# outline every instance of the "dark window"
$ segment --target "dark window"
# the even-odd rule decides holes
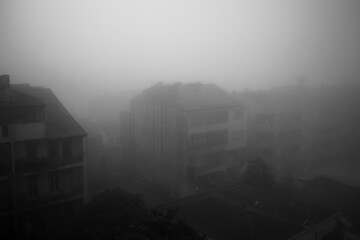
[[[191,145],[194,146],[203,146],[214,145],[227,144],[228,142],[228,131],[226,130],[220,130],[216,131],[207,132],[196,134],[191,135],[190,140]]]
[[[304,118],[303,117],[301,113],[294,113],[293,115],[293,119],[296,121],[300,121]]]
[[[273,124],[275,119],[274,115],[268,114],[259,114],[256,116],[256,120],[255,120],[257,124]]]
[[[244,112],[241,110],[235,110],[234,115],[234,119],[237,120],[242,120],[244,117]]]
[[[256,135],[258,141],[271,141],[273,138],[273,134],[274,136],[273,132],[261,132],[257,133],[257,137]]]
[[[72,151],[71,145],[71,141],[69,138],[67,141],[66,139],[63,143],[63,156],[66,157],[71,157],[71,149]]]
[[[28,158],[32,159],[36,159],[37,155],[36,142],[32,141],[28,143],[27,146],[27,154]]]
[[[191,114],[189,123],[191,127],[194,127],[206,125],[218,124],[228,122],[228,111],[226,110],[222,110],[218,111],[204,112],[199,112]]]
[[[8,124],[4,124],[3,126],[2,124],[2,136],[5,138],[9,137],[9,125]]]
[[[60,190],[60,178],[59,174],[53,174],[52,176],[51,174],[50,185],[50,191],[53,192]]]
[[[242,130],[237,130],[233,132],[232,133],[232,137],[234,141],[241,140],[243,140],[244,136],[244,131]]]
[[[59,146],[57,141],[50,141],[48,147],[49,145],[49,154],[51,158],[58,158],[59,154]]]
[[[0,146],[0,156],[1,160],[0,164],[6,164],[11,163],[11,144],[9,143],[1,143]]]
[[[32,176],[34,177],[31,177],[29,182],[30,186],[30,196],[37,196],[38,194],[38,180],[37,176]]]

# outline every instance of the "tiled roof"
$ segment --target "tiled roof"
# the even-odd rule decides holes
[[[50,89],[39,87],[33,87],[26,84],[16,84],[11,86],[11,88],[23,93],[39,99],[45,104],[46,124],[46,138],[61,138],[77,136],[83,136],[87,134],[84,130],[65,108],[59,100]]]

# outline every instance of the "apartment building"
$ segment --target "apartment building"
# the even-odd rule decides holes
[[[248,141],[248,145],[251,151],[253,157],[259,157],[271,164],[276,177],[284,178],[288,175],[304,174],[310,168],[312,156],[311,145],[314,140],[312,130],[316,121],[317,108],[313,90],[302,86],[295,86],[291,87],[260,91],[238,93],[236,97],[241,100],[248,111],[249,118]]]
[[[360,119],[360,85],[334,85],[332,86],[324,86],[318,89],[316,95],[317,99],[316,103],[317,112],[312,131],[313,138],[312,145],[313,152],[311,164],[311,170],[320,174],[329,176],[356,186],[360,186],[360,178],[358,173],[360,170],[360,164],[358,160],[360,157],[359,141],[360,131],[360,127],[359,123]]]
[[[248,146],[254,154],[273,164],[280,175],[299,175],[310,177],[314,175],[325,175],[334,177],[339,180],[354,184],[360,185],[360,180],[356,173],[360,168],[357,160],[360,155],[358,148],[360,129],[357,123],[360,119],[360,110],[359,85],[328,85],[316,87],[294,86],[263,91],[237,93],[236,97],[241,100],[248,113]]]
[[[58,223],[64,216],[73,214],[83,204],[85,195],[84,166],[84,150],[83,139],[86,134],[49,88],[35,87],[24,84],[10,85],[9,75],[1,75],[0,80],[0,185],[0,218],[1,226],[0,239],[56,239],[52,234],[63,227]]]
[[[134,162],[140,175],[150,181],[171,187],[171,189],[177,189],[178,194],[183,195],[190,191],[192,184],[195,180],[210,174],[215,174],[226,170],[238,162],[237,155],[245,146],[246,138],[246,115],[244,109],[238,102],[233,100],[226,91],[215,85],[198,83],[188,84],[177,83],[169,85],[159,84],[147,89],[131,101],[132,142],[134,158]]]

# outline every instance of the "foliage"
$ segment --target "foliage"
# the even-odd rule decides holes
[[[163,240],[181,239],[185,240],[196,239],[205,239],[202,235],[182,221],[175,220],[176,211],[171,209],[166,211],[150,210],[148,209],[139,195],[126,192],[118,188],[107,191],[99,195],[86,205],[83,211],[72,223],[72,229],[67,239],[105,240],[122,239],[136,239],[143,240],[154,239],[158,240],[165,239]]]
[[[256,158],[249,161],[246,168],[243,179],[244,183],[260,187],[267,187],[271,186],[274,182],[274,178],[271,173],[269,165],[262,159],[260,158]]]

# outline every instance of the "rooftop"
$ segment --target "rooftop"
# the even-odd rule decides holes
[[[44,102],[37,98],[32,96],[15,90],[9,87],[10,88],[1,88],[0,91],[0,107],[8,107],[27,106],[43,106]]]
[[[165,104],[175,104],[183,109],[188,110],[194,110],[207,109],[220,108],[234,106],[241,106],[239,101],[235,100],[228,92],[214,84],[194,83],[189,83],[185,84],[181,83],[175,83],[173,84],[158,84],[143,91],[143,93],[135,98],[136,99],[142,97],[150,98],[153,100],[157,100],[160,102],[165,101]]]
[[[178,200],[172,203],[160,206],[161,209],[174,208],[179,210],[178,217],[192,225],[199,230],[216,239],[284,239],[288,239],[305,230],[337,214],[337,211],[298,201],[288,197],[280,195],[269,190],[239,185],[233,185],[222,189],[191,197]]]
[[[78,123],[71,115],[62,104],[59,100],[50,89],[41,87],[33,87],[27,84],[13,84],[10,88],[20,94],[28,96],[40,102],[45,105],[46,138],[61,138],[77,136],[83,136],[87,134],[83,129]]]

